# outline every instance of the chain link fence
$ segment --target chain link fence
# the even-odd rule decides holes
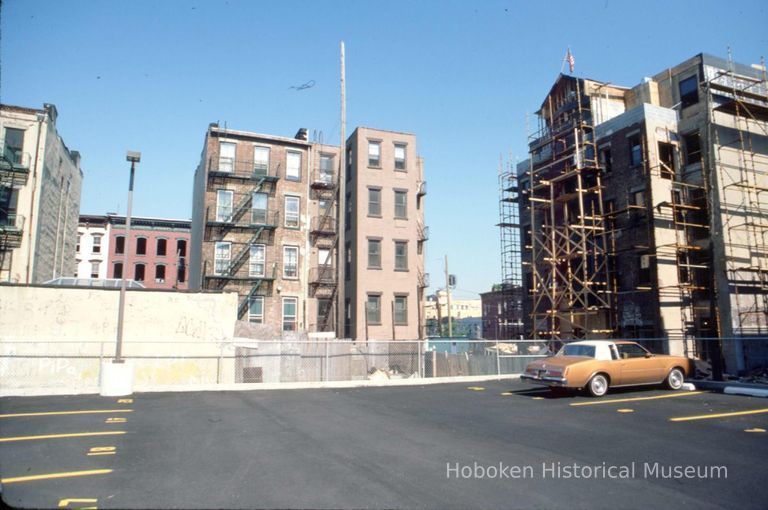
[[[211,343],[151,342],[127,342],[123,344],[123,357],[133,366],[134,380],[136,388],[146,387],[243,383],[309,383],[314,382],[411,379],[461,376],[489,376],[521,373],[530,360],[547,355],[545,343],[530,341],[501,342],[455,339],[448,340],[410,341],[405,340],[356,342],[348,340],[290,340],[273,341],[243,341]],[[0,389],[65,387],[69,389],[82,390],[98,387],[102,363],[110,360],[114,354],[114,342],[4,341],[0,344]]]

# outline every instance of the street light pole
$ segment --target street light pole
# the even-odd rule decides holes
[[[140,162],[141,152],[128,151],[126,158],[131,164],[127,205],[126,225],[121,286],[120,291],[118,309],[117,337],[114,363],[123,363],[122,352],[124,317],[125,302],[128,265],[129,261],[132,201],[134,185],[135,167],[136,163]]]

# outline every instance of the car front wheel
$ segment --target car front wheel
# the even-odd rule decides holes
[[[587,388],[591,396],[596,397],[600,397],[606,394],[608,390],[609,386],[608,380],[605,375],[601,374],[597,374],[588,382]]]
[[[684,376],[682,372],[679,368],[673,368],[669,373],[665,381],[665,385],[670,389],[674,390],[678,390],[683,387],[684,380]]]

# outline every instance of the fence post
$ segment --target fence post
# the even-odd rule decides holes
[[[418,358],[417,363],[418,376],[419,378],[423,378],[423,368],[422,341],[418,339],[417,344],[417,354]]]
[[[325,341],[325,381],[329,381],[330,380],[329,371],[329,341],[327,338]]]
[[[496,340],[496,358],[497,376],[499,380],[500,378],[501,373],[500,366],[500,360],[499,343],[497,338]]]

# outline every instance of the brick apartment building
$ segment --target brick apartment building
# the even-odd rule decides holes
[[[367,338],[363,310],[370,307],[368,338],[392,338],[392,326],[398,338],[418,338],[423,289],[418,282],[423,275],[423,240],[418,241],[423,222],[423,178],[413,135],[360,128],[348,140],[345,167],[347,212],[340,222],[338,202],[339,148],[308,141],[305,128],[291,138],[227,129],[211,124],[206,134],[201,160],[195,174],[190,255],[190,288],[238,292],[240,301],[238,319],[269,325],[281,331],[337,332],[337,336]],[[338,283],[338,236],[340,223],[346,224],[346,282]],[[346,308],[342,332],[336,326],[338,295],[344,295]],[[369,270],[376,273],[369,281],[361,277]],[[369,257],[378,267],[368,266]]]
[[[127,251],[129,268],[125,278],[141,283],[144,288],[157,289],[173,289],[184,290],[188,288],[188,253],[190,237],[190,221],[184,220],[144,217],[131,217],[131,237],[126,242],[125,233],[125,217],[112,214],[99,216],[89,215],[81,215],[78,230],[78,239],[76,257],[78,261],[77,278],[119,279],[123,277],[124,257]]]
[[[80,156],[78,152],[69,150],[58,133],[56,125],[58,113],[54,105],[46,103],[42,109],[37,109],[0,104],[0,129],[2,152],[0,159],[0,281],[29,284],[40,283],[62,276],[72,276],[75,271],[75,247],[83,173],[80,168]]]

